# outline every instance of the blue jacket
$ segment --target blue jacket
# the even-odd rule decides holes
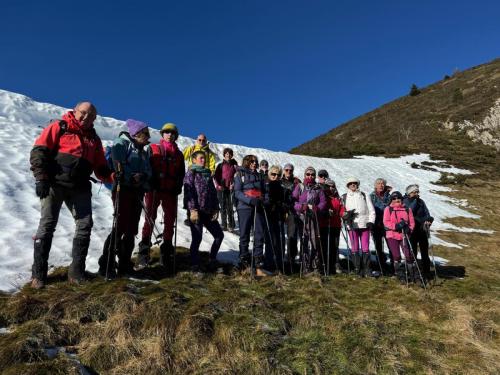
[[[133,140],[127,132],[123,132],[115,139],[112,147],[111,154],[115,171],[118,171],[118,163],[120,163],[122,167],[122,184],[129,187],[140,188],[144,190],[149,190],[149,181],[152,175],[152,171],[150,161],[151,152],[149,147],[138,148]],[[138,185],[133,181],[132,176],[137,173],[142,173],[143,177],[141,181]]]
[[[414,197],[415,198],[410,198],[405,194],[403,201],[404,206],[412,210],[416,226],[422,226],[425,221],[433,222],[434,218],[430,214],[428,209],[425,203],[422,199]]]
[[[260,193],[261,198],[266,205],[268,201],[268,196],[266,192],[264,179],[258,171],[253,172],[246,168],[241,167],[235,175],[234,186],[235,197],[238,201],[237,209],[253,209],[254,207],[251,203],[252,199],[252,195]]]
[[[383,226],[383,221],[384,211],[386,207],[390,205],[391,201],[390,200],[390,192],[386,191],[381,199],[374,191],[370,193],[370,198],[374,206],[376,215],[375,224],[382,224]]]

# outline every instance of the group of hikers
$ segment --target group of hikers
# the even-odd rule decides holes
[[[112,199],[114,206],[113,224],[99,260],[99,274],[106,278],[131,275],[151,265],[151,247],[160,243],[160,265],[169,274],[175,273],[175,238],[179,195],[184,192],[183,207],[188,215],[184,222],[191,230],[190,258],[192,272],[200,272],[203,268],[213,273],[218,269],[217,256],[225,231],[239,235],[239,270],[250,270],[252,275],[265,276],[276,273],[322,274],[327,275],[346,272],[362,276],[395,275],[403,282],[423,283],[431,277],[428,236],[433,219],[419,193],[419,186],[413,183],[407,187],[404,196],[390,187],[383,178],[378,178],[371,193],[361,192],[359,178],[350,178],[346,181],[347,193],[339,195],[336,184],[325,169],[306,168],[302,180],[294,175],[294,167],[290,162],[283,166],[273,165],[252,155],[246,155],[239,166],[230,148],[224,148],[222,161],[216,166],[216,158],[204,134],[200,134],[193,145],[181,151],[176,143],[180,133],[176,125],[167,122],[160,130],[161,141],[150,145],[149,127],[146,123],[130,119],[126,121],[127,131],[121,132],[107,153],[93,126],[98,112],[91,102],[80,102],[70,111],[44,129],[32,148],[30,162],[36,182],[36,193],[41,201],[41,218],[34,239],[34,257],[31,286],[37,289],[45,287],[47,279],[49,253],[61,206],[64,202],[75,219],[76,228],[72,246],[72,261],[68,269],[68,282],[78,284],[86,280],[85,265],[92,227],[91,186],[92,174],[104,183],[112,184]],[[205,228],[213,237],[208,264],[202,266],[198,252]],[[136,263],[131,260],[141,216],[144,211],[144,220]],[[347,259],[341,264],[339,253],[339,242],[342,235],[348,245]],[[373,266],[369,247],[371,234],[374,240],[377,261]],[[160,204],[163,212],[163,232],[159,231],[156,220]],[[421,255],[421,268],[416,261],[418,248]],[[389,250],[389,263],[384,251],[385,243]],[[234,209],[238,220],[234,221]]]

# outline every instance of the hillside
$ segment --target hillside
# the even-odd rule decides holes
[[[445,77],[440,81],[420,89],[420,94],[413,96],[404,96],[341,125],[318,137],[292,149],[290,153],[323,157],[351,157],[355,155],[371,155],[394,156],[423,152],[429,153],[433,159],[445,160],[454,165],[470,169],[484,174],[500,176],[499,162],[497,154],[500,149],[500,58],[491,62]]]

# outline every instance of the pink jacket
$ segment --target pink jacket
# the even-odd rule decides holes
[[[402,240],[404,238],[404,234],[396,231],[395,229],[396,225],[403,219],[409,226],[411,232],[414,229],[415,225],[413,214],[411,209],[407,209],[404,205],[393,202],[390,206],[386,207],[384,211],[383,222],[386,229],[386,238],[390,238],[398,240]]]

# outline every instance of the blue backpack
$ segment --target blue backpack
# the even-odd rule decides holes
[[[107,164],[111,171],[115,172],[114,163],[113,164],[112,153],[112,146],[109,145],[104,148],[104,153]],[[130,144],[127,150],[126,159],[126,163],[128,163],[129,158],[132,152],[132,148]],[[114,184],[110,183],[104,183],[104,185],[107,189],[112,190]]]

